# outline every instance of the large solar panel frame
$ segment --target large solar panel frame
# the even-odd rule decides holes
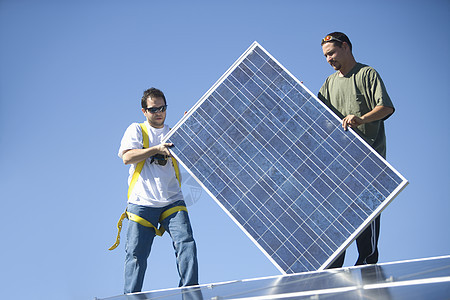
[[[173,128],[164,141],[174,143],[171,153],[228,215],[283,274],[325,269],[368,226],[408,183],[406,179],[369,146],[354,130],[343,131],[339,118],[296,78],[258,43],[254,42]]]

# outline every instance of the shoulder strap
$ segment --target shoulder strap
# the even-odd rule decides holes
[[[149,137],[147,128],[145,122],[139,124],[142,130],[143,140],[143,148],[149,148]]]
[[[181,181],[179,168],[177,160],[173,157],[171,157],[175,172],[177,180],[178,180],[179,184],[180,188],[181,186]]]
[[[181,186],[181,178],[180,174],[179,167],[177,160],[173,157],[171,157],[173,165],[175,171],[176,177],[179,183],[180,188]],[[171,127],[170,130],[172,129]]]
[[[136,167],[129,185],[127,196],[129,200],[132,191],[139,177],[143,167],[145,163],[145,159],[144,161],[139,162]],[[148,148],[149,146],[149,138],[147,128],[145,124],[146,123],[140,123],[143,139],[143,148]]]

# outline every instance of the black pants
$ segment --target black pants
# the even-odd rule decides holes
[[[358,237],[356,240],[359,256],[357,261],[354,265],[374,264],[378,262],[378,247],[377,247],[380,230],[380,214]],[[326,269],[337,268],[341,268],[343,265],[345,257],[345,250],[344,252]]]

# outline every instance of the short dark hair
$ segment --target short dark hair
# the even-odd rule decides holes
[[[351,52],[352,50],[352,45],[347,35],[341,32],[333,32],[328,34],[327,34],[325,38],[322,39],[321,44],[322,45],[326,43],[333,43],[338,46],[341,47],[342,47],[342,43],[345,42],[349,45]],[[327,37],[332,37],[335,39],[330,39]]]
[[[147,100],[149,97],[154,98],[160,97],[163,98],[165,106],[166,104],[167,106],[166,99],[164,93],[160,90],[153,87],[144,91],[143,96],[141,100],[141,104],[142,108],[147,108]]]

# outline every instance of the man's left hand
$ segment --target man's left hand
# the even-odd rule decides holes
[[[355,128],[360,125],[363,124],[363,119],[354,115],[347,115],[342,121],[342,125],[345,131],[346,130],[348,129],[348,127]]]

